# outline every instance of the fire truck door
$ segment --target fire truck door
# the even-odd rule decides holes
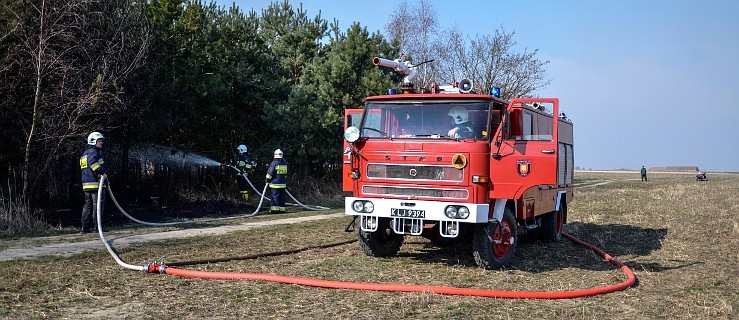
[[[352,165],[353,155],[351,151],[351,147],[348,142],[344,139],[343,142],[342,169],[343,180],[342,189],[344,191],[351,192],[353,188],[353,180],[350,176],[352,169]],[[360,127],[362,116],[364,109],[345,109],[345,117],[344,130],[351,126]]]
[[[527,98],[525,99],[512,99],[509,105],[509,119],[504,119],[512,128],[509,136],[502,137],[500,151],[495,147],[491,148],[491,179],[493,186],[490,192],[490,198],[517,199],[530,187],[541,185],[556,185],[557,181],[558,126],[558,98]],[[534,103],[545,104],[553,110],[551,114],[533,111],[523,108],[523,104],[532,104]],[[552,122],[550,127],[547,122]]]

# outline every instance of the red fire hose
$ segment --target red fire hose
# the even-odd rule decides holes
[[[587,289],[553,292],[531,291],[509,291],[482,289],[404,284],[392,284],[334,281],[286,276],[269,274],[219,272],[213,272],[178,269],[156,262],[141,266],[137,266],[126,263],[120,258],[105,239],[102,227],[102,209],[101,202],[97,203],[97,219],[99,236],[108,251],[118,264],[128,269],[153,273],[164,273],[177,276],[216,279],[260,280],[325,288],[361,290],[407,292],[422,292],[442,294],[502,298],[555,299],[565,299],[598,295],[627,289],[635,283],[636,277],[629,268],[603,251],[566,233],[562,235],[579,245],[587,247],[611,263],[621,268],[627,276],[627,280],[617,284],[603,287]],[[105,178],[101,178],[98,192],[98,198],[102,194]]]
[[[154,273],[164,273],[177,276],[214,279],[262,280],[266,281],[326,288],[360,290],[408,292],[421,292],[442,294],[502,298],[553,299],[564,299],[591,296],[624,290],[633,285],[636,279],[632,271],[625,265],[601,250],[566,233],[562,233],[566,237],[577,244],[587,247],[601,256],[611,263],[621,268],[627,276],[627,280],[617,284],[603,287],[587,289],[555,292],[529,291],[509,291],[481,289],[405,284],[393,284],[335,281],[268,274],[220,272],[213,272],[178,269],[159,264],[150,264],[147,271]]]

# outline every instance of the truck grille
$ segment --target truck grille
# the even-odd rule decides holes
[[[425,188],[403,187],[373,186],[362,186],[362,192],[367,195],[392,196],[401,196],[406,197],[410,196],[419,197],[445,198],[450,199],[469,199],[469,194],[468,190],[462,189],[431,189]]]
[[[429,180],[438,181],[461,182],[464,178],[464,169],[457,169],[451,166],[414,165],[371,164],[367,165],[367,177],[372,178],[394,179],[413,180]]]

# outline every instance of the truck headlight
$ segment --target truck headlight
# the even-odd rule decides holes
[[[363,212],[364,208],[364,202],[359,200],[357,200],[352,203],[352,209],[356,212]]]
[[[460,207],[457,211],[458,217],[462,219],[465,219],[469,217],[470,213],[469,209],[466,207]]]
[[[374,206],[372,202],[368,201],[361,200],[357,200],[352,203],[352,208],[355,212],[362,213],[370,213],[374,211]]]
[[[374,206],[372,202],[368,201],[364,203],[364,210],[366,213],[370,213],[373,212],[374,208]]]
[[[447,206],[445,209],[445,214],[448,218],[452,219],[456,218],[457,212],[457,207],[453,206]]]

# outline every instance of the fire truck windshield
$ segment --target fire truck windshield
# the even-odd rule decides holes
[[[409,101],[383,102],[370,102],[366,103],[361,130],[361,136],[368,138],[397,138],[420,139],[465,139],[488,140],[490,133],[489,123],[491,103],[486,101],[433,102],[425,101]]]

